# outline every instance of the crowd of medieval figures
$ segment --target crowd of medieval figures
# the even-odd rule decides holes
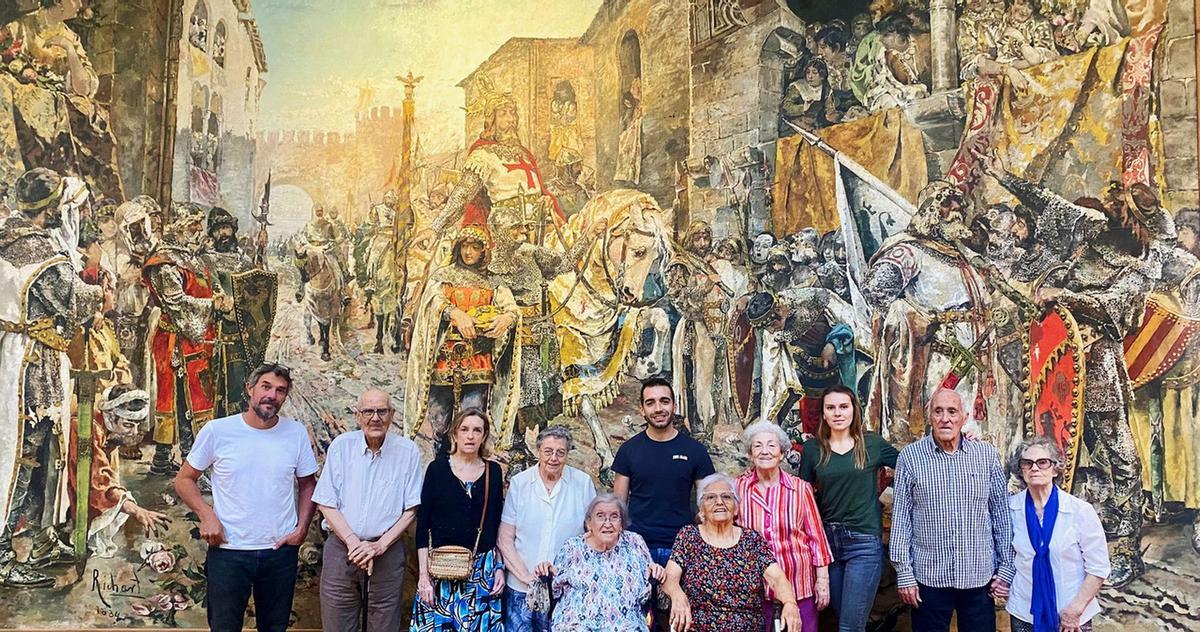
[[[812,394],[836,382],[859,389],[886,435],[902,443],[925,433],[923,402],[934,389],[950,384],[963,395],[982,434],[1004,448],[1021,433],[1023,366],[1006,353],[1003,332],[1053,304],[1067,308],[1089,333],[1082,438],[1090,464],[1075,481],[1096,487],[1114,554],[1114,584],[1140,573],[1140,535],[1145,509],[1141,463],[1129,425],[1134,400],[1121,342],[1138,325],[1150,293],[1172,296],[1186,315],[1197,311],[1200,216],[1194,208],[1168,212],[1148,186],[1114,183],[1099,196],[1069,201],[1013,174],[993,157],[985,169],[1020,202],[1014,206],[978,203],[944,180],[924,188],[908,229],[884,243],[858,286],[849,278],[839,233],[803,230],[792,236],[714,237],[711,227],[697,221],[644,279],[632,374],[671,376],[681,395],[681,414],[695,436],[711,441],[715,426],[769,418],[800,434],[813,426]],[[166,524],[164,515],[142,508],[121,483],[120,457],[141,458],[143,442],[153,443],[151,475],[170,476],[204,421],[240,411],[247,358],[261,359],[270,326],[242,332],[250,311],[272,312],[235,286],[261,263],[266,239],[239,240],[237,220],[224,210],[176,204],[167,213],[149,196],[123,201],[92,199],[82,181],[39,168],[22,175],[12,186],[14,207],[0,228],[3,295],[21,298],[2,304],[0,351],[4,410],[0,482],[8,490],[0,546],[6,585],[50,585],[49,566],[85,553],[110,556],[117,548],[112,538],[130,516],[150,531]],[[501,188],[467,176],[446,198],[429,204],[436,232],[447,236],[449,262],[419,276],[402,271],[385,308],[378,260],[364,287],[322,297],[322,268],[305,269],[307,257],[325,261],[334,276],[350,279],[374,234],[396,229],[394,199],[386,200],[377,217],[351,235],[333,213],[321,213],[290,247],[313,318],[323,320],[314,302],[341,308],[356,300],[370,305],[376,322],[412,323],[388,343],[408,353],[406,418],[430,422],[435,440],[455,408],[480,403],[499,420],[516,418],[505,446],[516,462],[529,455],[523,437],[562,412],[556,385],[589,369],[558,364],[558,338],[547,308],[547,282],[574,271],[594,240],[610,229],[602,219],[556,250],[539,243],[538,214],[496,199],[481,223],[467,223],[464,199]],[[604,467],[611,463],[606,436],[587,406],[578,411],[591,425]],[[30,536],[33,553],[17,562],[13,536]],[[853,307],[858,293],[872,309],[867,321]],[[93,450],[69,450],[72,436],[93,442]],[[1197,398],[1194,387],[1184,383],[1172,397]],[[88,427],[70,423],[73,412],[94,420]],[[1157,447],[1194,453],[1194,447],[1172,447],[1169,435]]]
[[[807,22],[802,32],[781,34],[766,49],[782,59],[782,89],[780,136],[793,135],[792,124],[809,130],[855,120],[875,111],[906,105],[929,94],[931,83],[931,33],[928,3],[914,0],[873,0],[868,11],[847,19]],[[1085,49],[1108,45],[1129,34],[1128,18],[1117,2],[1043,2],[1039,0],[965,0],[956,21],[956,42],[963,81],[982,75],[1007,75],[1018,85],[1024,85],[1018,71]]]

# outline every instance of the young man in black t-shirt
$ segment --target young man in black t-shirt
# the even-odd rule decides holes
[[[675,400],[671,383],[663,378],[650,378],[642,383],[640,403],[642,414],[647,423],[646,430],[629,439],[618,449],[612,468],[616,475],[613,486],[613,493],[627,502],[631,521],[630,530],[642,536],[656,564],[666,565],[678,530],[693,522],[692,500],[694,483],[715,471],[710,457],[704,445],[674,427]],[[655,630],[666,629],[667,617],[656,611]]]

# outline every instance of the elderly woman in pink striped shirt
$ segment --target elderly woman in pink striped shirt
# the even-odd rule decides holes
[[[797,600],[804,630],[816,630],[817,612],[829,605],[830,591],[828,566],[833,561],[811,484],[781,470],[780,466],[791,444],[787,434],[777,425],[767,422],[751,424],[743,433],[743,441],[751,461],[751,468],[737,479],[737,491],[743,502],[737,524],[758,532],[764,537],[790,582]],[[766,611],[767,618],[773,618],[773,613]],[[772,607],[769,599],[763,608]]]

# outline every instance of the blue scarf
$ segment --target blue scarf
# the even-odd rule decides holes
[[[1059,615],[1057,605],[1055,586],[1050,557],[1050,544],[1059,508],[1057,487],[1053,487],[1043,513],[1043,520],[1039,523],[1032,495],[1027,492],[1025,504],[1025,517],[1028,534],[1035,553],[1032,565],[1032,589],[1031,610],[1034,632],[1057,632],[1059,628]]]

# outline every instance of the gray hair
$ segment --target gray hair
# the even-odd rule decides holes
[[[585,511],[583,528],[585,532],[588,531],[588,524],[596,507],[603,504],[609,504],[614,505],[618,508],[621,520],[622,529],[629,528],[630,520],[627,504],[622,499],[611,493],[599,493],[588,504]]]
[[[761,421],[752,424],[745,429],[742,435],[742,442],[747,454],[751,451],[754,437],[760,434],[769,433],[774,435],[779,442],[780,449],[782,454],[786,455],[790,449],[791,443],[791,439],[783,429],[777,424],[767,421]]]
[[[936,398],[942,394],[948,394],[952,395],[958,400],[960,412],[965,420],[967,419],[967,412],[965,408],[965,402],[961,393],[953,389],[945,387],[938,387],[930,396],[927,402],[925,411],[927,419],[932,418],[933,414],[933,404]]]
[[[568,429],[562,425],[552,425],[541,431],[537,436],[535,445],[535,449],[540,449],[544,440],[548,438],[555,438],[564,440],[568,451],[572,450],[573,444],[573,439]]]
[[[698,482],[696,486],[696,499],[697,507],[703,506],[702,497],[707,488],[716,483],[723,483],[727,484],[739,505],[741,504],[741,499],[737,491],[737,485],[734,479],[724,474],[718,472],[705,477]]]
[[[1020,463],[1025,451],[1031,448],[1040,447],[1046,450],[1055,463],[1054,468],[1055,474],[1052,482],[1057,485],[1062,481],[1065,469],[1065,457],[1060,447],[1051,439],[1045,436],[1038,435],[1024,440],[1015,449],[1010,456],[1007,463],[1007,469],[1012,478],[1015,478],[1019,488],[1025,489],[1027,485],[1022,475]]]

